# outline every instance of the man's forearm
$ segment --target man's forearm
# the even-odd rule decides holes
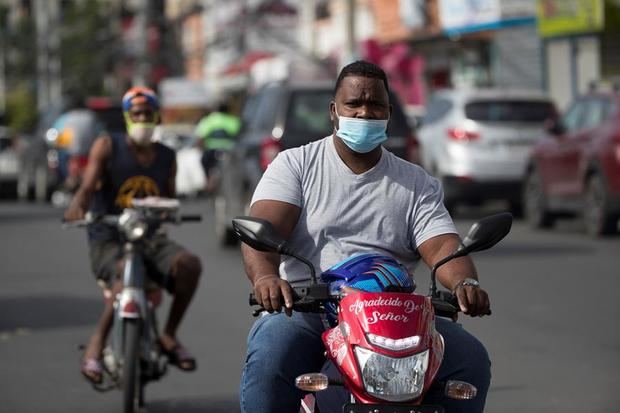
[[[251,283],[254,284],[259,278],[267,276],[278,276],[278,270],[280,259],[278,254],[274,253],[267,253],[258,251],[244,244],[243,243],[241,248],[243,256],[246,274]]]
[[[80,208],[85,211],[87,210],[90,205],[90,202],[92,198],[93,191],[89,191],[87,188],[81,187],[74,196],[72,200],[72,204]]]
[[[437,273],[437,277],[440,283],[452,291],[456,288],[458,284],[466,278],[471,278],[476,279],[478,278],[476,269],[471,258],[467,256],[463,257],[457,258],[447,263],[440,268]]]

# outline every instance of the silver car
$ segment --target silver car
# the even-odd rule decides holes
[[[544,121],[555,116],[555,108],[551,100],[539,92],[513,91],[488,89],[484,90],[439,90],[430,101],[418,132],[422,166],[432,174],[440,179],[444,188],[444,200],[447,207],[452,210],[459,203],[478,204],[491,199],[507,200],[516,216],[521,214],[521,185],[525,172],[527,158],[533,144],[544,135]]]

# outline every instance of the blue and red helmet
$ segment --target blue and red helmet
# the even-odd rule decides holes
[[[155,111],[159,110],[159,100],[156,93],[151,89],[146,87],[140,86],[136,86],[131,88],[123,95],[122,102],[122,108],[123,112],[128,112],[129,110],[134,104],[145,103],[151,106]]]
[[[321,281],[330,284],[330,293],[336,293],[344,286],[367,292],[413,292],[415,288],[415,282],[405,267],[395,259],[389,256],[373,253],[363,253],[354,255],[331,267],[321,274]],[[329,322],[334,326],[337,319],[337,305],[329,303],[326,307]]]

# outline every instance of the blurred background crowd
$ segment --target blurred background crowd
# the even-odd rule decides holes
[[[143,84],[158,90],[163,111],[157,137],[177,150],[179,165],[177,188],[182,196],[213,194],[220,242],[231,242],[230,217],[242,212],[261,173],[279,151],[331,134],[328,107],[338,69],[357,58],[379,64],[389,76],[393,109],[386,147],[411,162],[417,163],[443,181],[447,206],[454,211],[461,204],[479,204],[493,198],[503,200],[517,216],[524,214],[533,227],[551,226],[558,216],[585,215],[587,231],[595,236],[616,231],[620,207],[620,1],[616,0],[30,0],[0,0],[0,195],[65,206],[87,162],[91,142],[101,133],[125,133],[119,98],[130,85]],[[239,127],[225,137],[211,136],[197,125],[209,114],[225,112],[239,121]],[[211,150],[217,161],[212,171],[205,171],[203,151]]]

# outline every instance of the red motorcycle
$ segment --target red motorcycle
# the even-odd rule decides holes
[[[442,392],[448,399],[467,400],[476,397],[477,389],[472,384],[460,381],[438,382],[436,376],[444,355],[444,339],[435,329],[435,316],[455,319],[459,309],[457,300],[450,292],[437,290],[436,271],[442,265],[455,258],[492,247],[507,235],[512,225],[512,214],[501,213],[482,219],[474,224],[458,249],[431,268],[430,294],[350,291],[345,294],[330,292],[329,284],[317,283],[315,270],[311,263],[291,250],[269,222],[251,217],[238,217],[233,220],[233,228],[241,241],[260,251],[275,252],[293,257],[305,263],[310,269],[312,283],[306,287],[293,288],[295,295],[294,311],[325,313],[325,305],[332,302],[338,306],[338,322],[336,326],[325,331],[322,336],[328,360],[336,366],[341,378],[331,379],[324,373],[309,372],[296,378],[296,387],[314,394],[332,386],[344,386],[350,395],[350,402],[342,406],[321,406],[322,410],[338,411],[349,413],[443,413],[443,406],[422,404],[425,396],[431,392]],[[300,411],[317,411],[313,401],[305,398]],[[251,294],[250,305],[257,305],[256,301]],[[263,311],[260,307],[254,315]]]

